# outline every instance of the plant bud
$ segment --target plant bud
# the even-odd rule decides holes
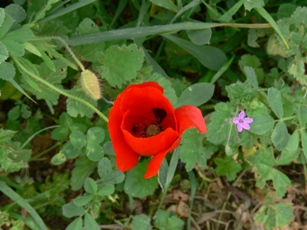
[[[89,96],[95,100],[97,100],[101,98],[101,92],[100,83],[98,79],[94,73],[89,70],[84,70],[81,74],[81,84],[83,89]]]

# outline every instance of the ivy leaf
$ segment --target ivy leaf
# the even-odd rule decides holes
[[[193,169],[196,163],[199,163],[202,167],[206,167],[207,165],[207,161],[210,157],[210,153],[208,153],[202,144],[203,135],[199,134],[199,132],[195,129],[189,129],[184,132],[182,136],[181,146],[180,151],[180,157],[181,161],[185,163],[186,170],[189,171]]]
[[[124,188],[125,193],[131,196],[139,198],[142,198],[148,195],[153,194],[154,190],[158,187],[158,182],[156,177],[153,177],[148,179],[144,179],[144,175],[149,161],[148,160],[144,160],[144,161],[137,164],[137,166],[127,172],[125,181]]]
[[[121,47],[116,45],[112,46],[105,51],[105,54],[102,59],[103,66],[98,67],[98,72],[102,72],[102,78],[106,79],[111,86],[121,88],[123,83],[133,80],[137,75],[137,71],[141,69],[144,59],[144,54],[143,50],[137,48],[135,44],[128,45],[130,46],[122,45]]]
[[[217,166],[216,171],[216,173],[220,176],[226,176],[228,181],[233,181],[236,177],[237,173],[241,170],[241,165],[235,161],[232,157],[227,157],[227,155],[224,159],[220,158],[215,158],[214,161]]]
[[[291,186],[291,182],[289,178],[283,173],[273,167],[275,164],[275,159],[273,155],[273,151],[271,148],[265,149],[262,148],[257,151],[247,159],[256,166],[257,172],[258,175],[259,173],[259,177],[256,184],[258,188],[263,188],[267,180],[272,180],[275,189],[278,197],[281,198],[285,195],[287,186]]]
[[[279,227],[283,227],[291,223],[294,219],[293,209],[292,204],[288,203],[280,202],[282,203],[278,203],[267,205],[263,205],[258,212],[255,217],[255,221],[260,223],[264,223],[266,229],[274,229]]]

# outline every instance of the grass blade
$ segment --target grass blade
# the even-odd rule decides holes
[[[12,189],[5,183],[2,181],[0,181],[0,191],[1,191],[8,197],[15,202],[20,206],[26,210],[32,217],[39,230],[45,230],[49,229],[47,227],[41,218],[37,213],[33,207],[24,199]]]

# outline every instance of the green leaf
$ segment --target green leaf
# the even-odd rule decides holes
[[[99,190],[97,193],[97,195],[102,196],[100,197],[107,196],[108,196],[114,193],[115,189],[114,185],[107,185],[105,186],[100,189]]]
[[[128,46],[124,45],[120,47],[116,45],[112,46],[105,51],[105,54],[102,59],[103,66],[100,67],[103,74],[102,77],[107,80],[110,85],[114,87],[118,87],[121,88],[123,83],[133,80],[137,75],[137,71],[141,69],[144,59],[144,54],[143,50],[137,48],[136,44],[132,44]]]
[[[139,214],[141,215],[137,215],[133,216],[132,227],[133,230],[151,230],[152,228],[151,223],[150,225],[151,218],[148,216],[144,214]]]
[[[287,129],[287,125],[283,121],[279,121],[276,125],[274,129],[271,137],[272,141],[272,142],[276,148],[280,151],[282,151],[286,146],[288,142],[289,138],[289,134]]]
[[[20,22],[21,22],[25,19],[27,15],[24,9],[20,5],[16,4],[11,4],[6,7],[5,8],[5,13],[11,16],[15,21],[19,23]]]
[[[305,105],[299,105],[298,109],[298,113],[297,114],[300,126],[301,127],[305,127],[305,126],[307,122],[307,106]]]
[[[11,63],[6,62],[2,62],[0,65],[0,79],[6,80],[8,81],[13,79],[16,73],[15,68]]]
[[[80,155],[81,151],[80,148],[74,147],[71,142],[67,142],[62,146],[61,150],[62,152],[67,158],[72,159],[73,159]]]
[[[257,77],[253,68],[249,66],[244,66],[244,71],[246,75],[247,79],[254,88],[258,89],[258,82]]]
[[[191,129],[185,131],[182,136],[181,146],[180,151],[180,157],[181,161],[185,163],[185,167],[187,171],[189,171],[193,169],[197,163],[202,167],[206,167],[207,165],[207,161],[210,157],[210,153],[207,152],[202,143],[203,135],[199,134],[199,132],[195,129]]]
[[[264,6],[265,5],[263,0],[251,0],[247,1],[244,1],[244,6],[246,10],[250,11],[254,8],[259,8]]]
[[[279,227],[284,227],[289,224],[293,221],[295,217],[294,217],[292,204],[288,203],[281,202],[279,203],[278,203],[267,205],[262,206],[258,212],[255,217],[255,221],[260,223],[264,223],[266,229],[275,229]]]
[[[297,158],[300,152],[299,150],[298,152],[299,142],[299,134],[298,130],[295,130],[293,134],[291,135],[287,144],[284,150],[282,151],[280,156],[276,162],[277,165],[285,165],[289,164],[296,158]]]
[[[83,221],[81,217],[76,218],[74,221],[73,221],[67,226],[66,230],[82,230],[82,227]]]
[[[19,118],[20,114],[20,107],[22,106],[18,105],[14,107],[8,112],[8,119],[11,120],[17,120]]]
[[[61,150],[60,152],[56,154],[52,157],[51,162],[53,165],[59,165],[65,162],[66,161],[66,157]]]
[[[274,120],[271,116],[267,115],[256,115],[254,116],[253,117],[253,123],[251,123],[249,131],[256,134],[261,135],[262,135],[271,130],[273,130],[272,129],[274,125]]]
[[[93,217],[89,213],[85,213],[84,220],[84,222],[85,230],[100,230],[100,227]]]
[[[126,177],[124,188],[125,193],[133,197],[142,198],[151,194],[153,194],[154,190],[157,188],[158,184],[157,178],[153,177],[148,179],[144,179],[144,175],[147,168],[148,160],[144,160],[143,162],[139,162],[136,167],[135,167],[127,172]]]
[[[275,114],[278,118],[282,118],[284,114],[282,100],[280,91],[275,88],[269,88],[268,91],[268,98],[269,104],[271,108]]]
[[[78,130],[74,130],[70,135],[70,141],[72,145],[76,148],[79,148],[80,149],[86,145],[86,137],[82,132]]]
[[[81,157],[77,159],[75,163],[75,167],[72,171],[71,183],[72,190],[79,190],[83,185],[88,176],[93,173],[94,169],[95,169],[97,164],[87,159],[87,157]]]
[[[91,194],[95,194],[97,192],[98,188],[96,181],[95,182],[92,178],[88,178],[85,180],[84,187],[86,192]]]
[[[161,230],[176,230],[183,229],[184,223],[184,221],[172,214],[162,210],[158,210],[154,218],[154,226]]]
[[[208,140],[209,141],[217,145],[223,143],[228,137],[230,131],[232,130],[233,133],[232,137],[236,137],[234,128],[231,129],[232,123],[232,115],[235,111],[235,109],[231,104],[227,103],[217,103],[215,107],[215,112],[213,112],[210,118],[210,122],[207,127],[208,132],[207,130],[206,136]]]
[[[178,7],[170,0],[150,0],[152,3],[157,5],[163,8],[169,9],[170,10],[176,13],[177,13],[178,9]]]
[[[81,207],[85,205],[89,204],[90,201],[94,199],[94,195],[90,194],[91,195],[87,195],[79,196],[73,200],[73,202],[76,206]]]
[[[103,149],[99,144],[93,143],[88,143],[87,147],[86,148],[86,154],[88,158],[92,161],[99,161],[103,158],[104,154],[104,150]]]
[[[226,90],[228,94],[228,96],[231,102],[235,104],[244,104],[242,105],[249,104],[258,94],[257,88],[253,87],[250,86],[252,86],[249,81],[245,81],[244,83],[238,81],[238,82],[226,86]]]
[[[287,187],[291,185],[291,182],[289,178],[283,173],[273,167],[275,164],[275,160],[273,154],[273,150],[270,148],[266,149],[260,149],[258,150],[252,155],[248,158],[248,161],[252,163],[256,166],[257,172],[259,176],[257,180],[256,186],[262,189],[265,185],[266,181],[271,180],[273,181],[273,185],[276,191],[278,197],[281,198],[285,195]]]
[[[307,132],[304,130],[302,130],[301,133],[301,139],[303,151],[305,157],[307,160]]]
[[[104,185],[111,185],[120,183],[124,180],[125,176],[123,172],[116,170],[112,170],[112,166],[110,161],[108,158],[104,157],[103,157],[98,164],[98,174],[102,181],[103,181]]]
[[[62,207],[63,215],[66,217],[70,218],[76,216],[80,216],[84,214],[85,213],[85,209],[83,207],[79,207],[74,204],[75,203],[69,202],[71,203],[66,204]]]
[[[169,169],[169,167],[166,159],[164,159],[162,163],[158,172],[158,182],[162,190],[164,191],[164,189],[166,186],[167,180],[167,176]]]
[[[188,30],[187,33],[190,39],[194,44],[199,45],[210,44],[211,36],[212,36],[212,32],[211,28],[207,28],[209,29],[199,30]]]
[[[0,8],[0,27],[1,27],[4,21],[5,16],[5,12],[3,8]]]
[[[237,163],[232,157],[225,157],[224,159],[220,158],[215,158],[214,161],[217,166],[216,171],[217,175],[222,176],[226,176],[228,181],[232,181],[237,178],[236,177],[237,173],[240,172],[241,168],[241,164]]]
[[[164,37],[165,37],[179,46],[184,49],[200,61],[201,65],[202,64],[209,69],[214,70],[218,70],[227,62],[227,58],[224,52],[216,47],[206,46],[205,45],[201,46],[196,45],[186,40],[177,37],[172,35],[164,35]]]
[[[179,107],[185,105],[190,105],[199,106],[205,103],[211,99],[213,95],[215,86],[213,84],[207,83],[197,83],[190,86],[183,92],[179,98],[175,107]]]
[[[2,24],[0,28],[0,39],[2,39],[4,35],[8,32],[13,24],[13,20],[11,16],[7,14],[4,14],[4,11],[1,7],[0,10],[2,10],[2,15],[4,15],[5,16]]]
[[[0,43],[0,64],[5,61],[8,57],[9,56],[8,51],[4,44],[1,42]]]
[[[87,132],[87,139],[88,143],[95,143],[99,144],[104,141],[105,136],[105,132],[103,128],[99,127],[91,127]]]

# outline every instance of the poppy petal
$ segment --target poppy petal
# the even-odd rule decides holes
[[[206,126],[205,121],[200,110],[196,107],[187,105],[189,106],[183,106],[176,109],[175,112],[178,124],[179,124],[179,135],[180,135],[187,129],[194,128],[198,128],[199,132],[202,134],[206,132],[207,130]]]
[[[145,173],[144,178],[147,179],[149,178],[157,175],[161,165],[163,161],[167,154],[168,153],[173,150],[180,144],[181,138],[180,136],[173,144],[170,148],[165,151],[162,152],[153,156],[149,163],[147,167],[147,169]]]
[[[118,169],[124,172],[132,168],[138,163],[139,155],[133,151],[125,141],[123,135],[120,125],[122,120],[122,116],[119,110],[119,105],[121,101],[121,95],[119,95],[113,106],[110,111],[109,117],[108,128],[112,142],[116,158],[116,164]]]

